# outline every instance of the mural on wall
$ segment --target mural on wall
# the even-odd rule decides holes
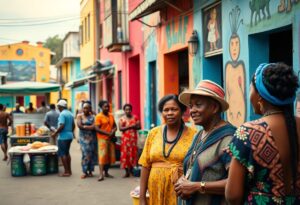
[[[3,72],[8,73],[7,76],[7,81],[35,81],[36,79],[36,63],[34,60],[28,61],[18,60],[14,61],[6,60],[0,60],[0,72]]]
[[[174,45],[178,43],[185,44],[186,42],[186,36],[189,19],[188,15],[183,17],[181,16],[178,21],[178,23],[176,23],[174,19],[169,23],[166,26],[166,36],[168,48],[169,49]],[[176,25],[178,25],[177,29],[176,26]]]
[[[221,21],[222,23],[221,14],[221,5],[219,1],[217,4],[215,4],[207,9],[203,11],[203,25],[205,25],[203,28],[203,33],[204,39],[206,39],[204,42],[204,53],[205,57],[211,56],[213,55],[220,54],[222,51],[222,40],[221,36],[222,30]]]
[[[263,15],[263,19],[269,18],[268,19],[272,18],[271,17],[270,12],[270,4],[269,6],[270,0],[250,0],[249,5],[249,7],[251,11],[251,17],[250,26],[253,26],[253,19],[255,23],[254,23],[255,25],[262,20],[261,16],[261,12]]]
[[[82,105],[82,101],[88,101],[89,99],[89,92],[87,91],[76,91],[75,94],[75,108],[79,110],[80,110]]]
[[[297,3],[300,1],[298,0],[292,0],[294,1],[290,0],[280,0],[280,2],[278,6],[278,11],[279,13],[283,12],[287,11],[285,12],[290,12],[292,8],[292,3]]]
[[[231,29],[232,33],[229,42],[229,50],[231,61],[226,62],[225,71],[225,75],[226,97],[228,102],[230,106],[227,112],[226,111],[227,120],[236,126],[240,126],[246,119],[246,113],[245,80],[245,65],[243,61],[239,60],[240,50],[240,38],[237,32],[240,25],[244,21],[239,19],[241,11],[239,7],[237,6],[229,13],[229,17]]]
[[[270,5],[270,0],[250,0],[249,3],[249,7],[251,12],[250,23],[250,27],[255,26],[260,22],[266,19],[271,19],[271,14],[270,9],[271,3]],[[287,13],[291,11],[293,6],[293,5],[297,4],[300,0],[280,0],[280,1],[277,8],[278,13],[287,12]]]

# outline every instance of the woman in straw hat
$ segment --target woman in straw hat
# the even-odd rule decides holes
[[[139,164],[142,165],[142,168],[140,184],[140,205],[177,205],[177,198],[174,189],[174,184],[182,174],[182,163],[185,156],[196,132],[193,128],[187,127],[182,120],[182,116],[186,108],[183,104],[179,102],[177,95],[171,94],[163,97],[159,102],[158,109],[162,113],[162,117],[165,123],[162,125],[151,129],[147,137],[142,154],[139,160]],[[146,193],[147,187],[150,195],[149,203],[146,202]]]
[[[296,92],[299,86],[298,79],[291,67],[281,63],[265,63],[258,66],[250,86],[250,101],[256,114],[263,115],[260,119],[245,123],[237,129],[233,139],[229,146],[230,151],[233,157],[230,166],[228,181],[226,188],[226,199],[231,204],[250,204],[254,205],[261,204],[269,205],[278,204],[300,204],[300,166],[299,159],[300,153],[299,149],[300,133],[300,119],[294,116],[294,103],[296,96]]]
[[[222,112],[226,111],[229,106],[225,99],[225,93],[222,87],[211,81],[207,80],[202,80],[193,91],[186,91],[180,94],[179,99],[182,103],[190,107],[190,115],[196,125],[201,125],[203,128],[195,137],[193,142],[184,160],[184,176],[179,179],[175,186],[175,190],[178,196],[183,199],[182,204],[193,205],[191,204],[203,205],[210,204],[217,205],[222,204],[226,201],[224,196],[229,164],[231,158],[224,150],[228,145],[231,140],[236,128],[221,118]]]

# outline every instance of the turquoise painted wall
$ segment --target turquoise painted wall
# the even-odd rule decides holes
[[[290,11],[284,10],[286,11],[279,12],[280,0],[265,1],[269,3],[269,7],[270,13],[267,12],[267,4],[264,9],[266,15],[265,19],[261,10],[260,13],[261,20],[259,20],[258,16],[255,24],[255,17],[258,12],[254,10],[251,11],[252,2],[258,2],[253,0],[247,0],[243,1],[235,0],[225,0],[221,2],[222,20],[221,19],[222,29],[221,35],[223,52],[217,60],[212,57],[204,57],[204,45],[206,40],[203,36],[203,30],[207,26],[202,24],[204,12],[205,10],[218,1],[194,0],[194,28],[198,33],[199,40],[200,44],[198,53],[193,60],[193,66],[194,86],[201,79],[211,79],[215,81],[220,81],[220,74],[223,73],[223,87],[225,87],[226,71],[226,67],[228,64],[233,65],[239,65],[244,68],[244,74],[245,80],[243,84],[245,88],[244,93],[246,108],[246,120],[248,120],[256,118],[249,102],[249,88],[251,77],[254,71],[259,64],[263,62],[268,62],[269,56],[268,50],[269,48],[269,39],[268,35],[276,30],[290,26],[293,36],[293,66],[295,71],[298,72],[300,55],[300,2],[292,4]],[[233,60],[229,49],[233,33],[232,28],[232,22],[234,22],[230,16],[230,12],[237,7],[240,11],[239,17],[235,23],[239,25],[235,33],[239,37],[240,51],[237,59]],[[213,61],[220,61],[221,58],[222,64],[222,72],[211,68],[219,64]],[[251,12],[253,12],[252,19],[252,26],[251,23]]]
[[[75,59],[72,64],[71,71],[71,81],[74,81],[87,75],[80,69],[80,61],[79,59]],[[89,91],[89,87],[88,84],[87,84],[74,88],[71,89],[71,104],[72,112],[75,114],[77,108],[76,106],[76,102],[75,97],[77,92],[84,91]]]
[[[157,56],[158,50],[156,38],[157,38],[156,33],[157,32],[152,32],[145,43],[147,44],[147,45],[145,53],[145,68],[146,68],[145,72],[144,72],[146,76],[145,77],[146,81],[145,84],[146,92],[146,96],[144,104],[144,111],[145,115],[144,116],[144,120],[145,124],[144,125],[144,129],[150,129],[151,125],[151,114],[152,112],[156,112],[157,116],[157,121],[156,125],[158,125],[161,123],[160,120],[159,113],[160,112],[151,110],[150,101],[151,103],[150,83],[151,78],[150,73],[150,69],[151,69],[149,64],[152,62],[156,62],[156,75],[157,73],[156,80],[156,91],[157,89],[156,96],[157,101],[158,103],[159,93],[159,86],[158,82],[159,76],[159,68]]]

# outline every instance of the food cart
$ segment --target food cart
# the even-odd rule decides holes
[[[12,176],[24,176],[24,162],[24,157],[28,156],[30,161],[31,173],[34,175],[43,175],[47,173],[43,170],[51,167],[55,167],[55,171],[53,173],[57,171],[57,146],[49,145],[50,137],[50,133],[43,127],[44,117],[45,113],[25,114],[19,114],[13,113],[13,132],[10,138],[11,147],[8,152],[11,160],[11,172]],[[0,95],[5,96],[45,95],[51,92],[56,92],[60,90],[60,85],[56,84],[36,82],[18,82],[2,85],[0,85]],[[51,166],[45,162],[49,161],[55,164]],[[16,172],[21,171],[20,174]],[[39,145],[39,147],[35,146]]]

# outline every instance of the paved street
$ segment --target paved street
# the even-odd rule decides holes
[[[129,195],[130,190],[139,184],[138,178],[130,178],[122,179],[123,171],[116,167],[111,169],[110,173],[116,177],[113,179],[106,179],[101,182],[97,182],[98,172],[98,167],[96,170],[94,178],[80,179],[81,173],[80,159],[81,153],[77,142],[74,140],[71,146],[72,166],[73,175],[69,178],[59,177],[55,174],[54,175],[38,176],[12,177],[10,173],[10,165],[6,165],[6,163],[1,161],[0,164],[0,205],[39,205],[43,204],[56,205],[80,205],[84,204],[95,205],[107,205],[111,204],[126,205],[132,205],[132,200]],[[59,170],[63,170],[61,166]],[[1,152],[1,158],[3,156]]]

